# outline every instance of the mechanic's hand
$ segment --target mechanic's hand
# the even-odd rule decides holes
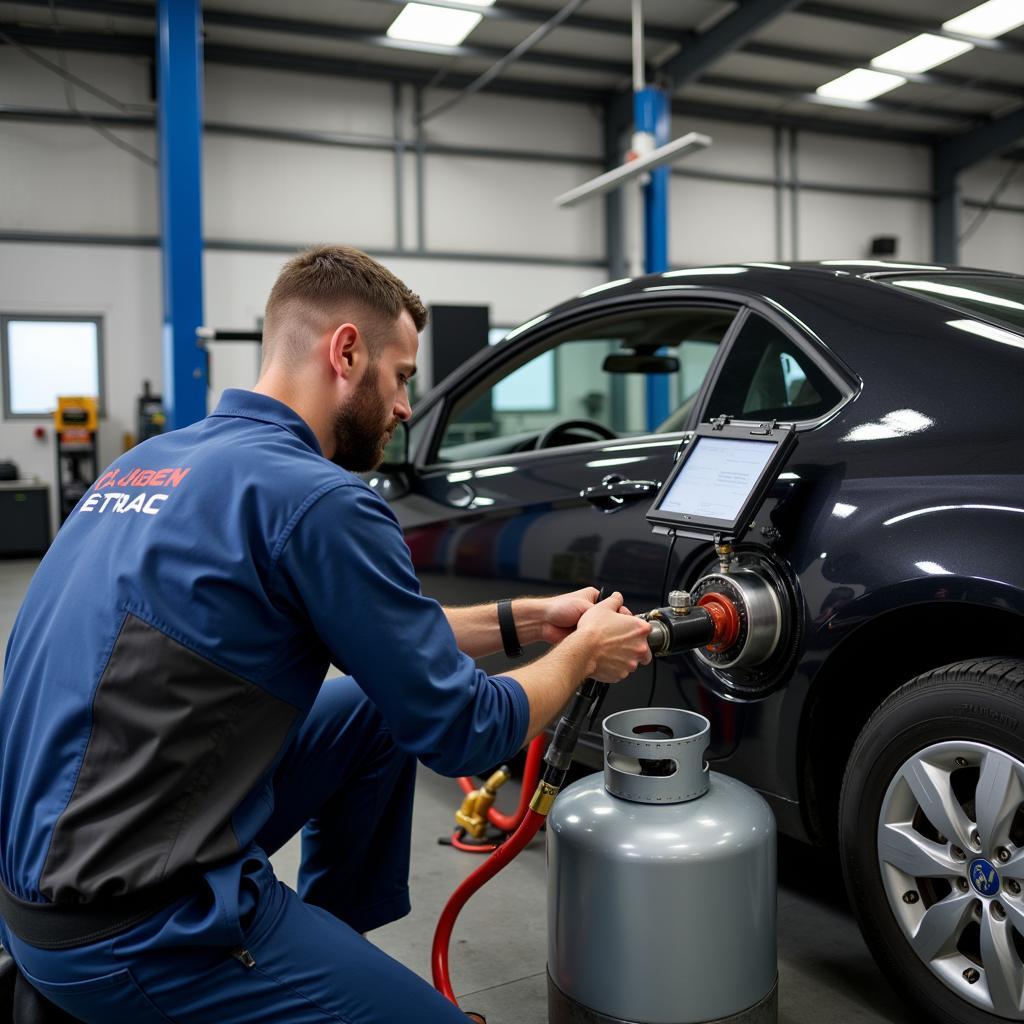
[[[546,643],[555,644],[566,638],[574,631],[581,616],[593,607],[599,595],[598,590],[592,586],[577,591],[545,599],[543,611],[544,620],[541,626],[541,639]]]
[[[604,600],[595,604],[580,617],[576,629],[577,635],[589,645],[592,658],[590,676],[602,682],[613,683],[619,681],[636,670],[639,665],[650,663],[652,657],[647,641],[651,627],[647,621],[633,617],[624,607],[622,594],[616,592]]]

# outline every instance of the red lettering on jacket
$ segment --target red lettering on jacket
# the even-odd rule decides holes
[[[132,484],[140,471],[138,468],[134,468],[127,474],[118,481],[118,486],[128,486]]]
[[[154,471],[147,469],[140,472],[134,482],[135,486],[147,486],[152,479]]]
[[[180,483],[190,471],[190,467],[179,467],[169,470],[170,476],[169,481],[173,487],[177,487]]]
[[[154,471],[153,474],[149,481],[150,486],[163,486],[167,481],[170,470],[166,468]]]

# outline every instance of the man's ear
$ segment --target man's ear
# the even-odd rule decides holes
[[[354,324],[347,322],[337,327],[331,337],[329,344],[329,358],[332,368],[337,376],[346,379],[350,377],[361,361],[362,353],[365,349],[365,343],[358,328]]]

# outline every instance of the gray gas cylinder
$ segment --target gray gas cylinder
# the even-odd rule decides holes
[[[773,1024],[777,1019],[776,882],[776,829],[771,809],[754,790],[709,769],[703,757],[709,740],[709,720],[695,713],[665,708],[619,712],[603,721],[605,771],[574,783],[559,795],[547,820],[549,1024]]]

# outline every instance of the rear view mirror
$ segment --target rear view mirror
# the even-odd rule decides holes
[[[611,373],[620,373],[667,374],[679,371],[680,367],[679,361],[675,356],[631,354],[607,355],[603,363],[603,371]]]

